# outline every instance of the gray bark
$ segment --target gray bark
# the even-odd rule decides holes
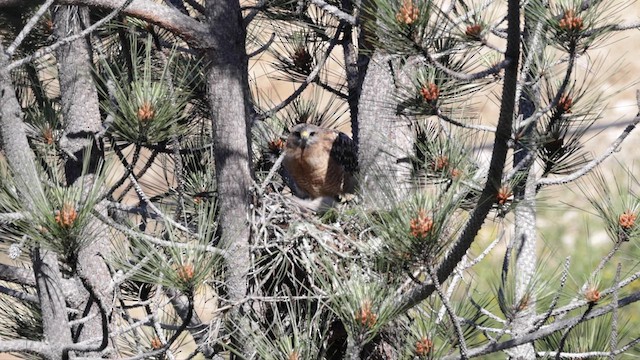
[[[535,309],[535,293],[532,288],[532,280],[536,270],[537,260],[536,248],[537,238],[535,199],[536,193],[536,184],[535,167],[531,165],[523,194],[515,210],[515,232],[514,237],[515,273],[515,298],[517,303],[526,297],[527,304],[516,316],[513,323],[514,336],[526,335],[536,314]],[[536,355],[532,343],[517,346],[511,353],[515,359],[535,359]]]
[[[514,155],[514,167],[522,161],[527,161],[522,171],[522,181],[514,188],[514,199],[517,204],[515,211],[513,247],[515,262],[515,302],[523,302],[526,296],[527,306],[517,313],[513,323],[513,330],[516,335],[525,335],[535,316],[535,293],[532,288],[532,281],[537,264],[536,191],[535,150],[529,146],[518,143]],[[538,75],[530,64],[540,61],[543,56],[540,30],[538,22],[526,16],[532,10],[525,7],[525,23],[523,31],[523,41],[525,45],[523,51],[523,63],[521,77],[523,83],[520,95],[518,106],[518,113],[525,119],[533,115],[536,110],[536,105],[540,100],[540,88],[536,80]],[[516,347],[510,354],[516,359],[535,359],[535,352],[532,342]],[[530,124],[523,132],[523,137],[533,144],[534,124]]]
[[[239,2],[235,0],[212,0],[206,2],[207,18],[213,46],[205,52],[209,65],[207,75],[208,98],[212,113],[216,178],[218,194],[219,227],[222,244],[226,247],[228,255],[227,260],[226,282],[228,294],[228,300],[232,303],[239,303],[247,294],[247,276],[250,266],[249,240],[250,234],[248,223],[250,188],[252,184],[250,139],[250,125],[248,113],[248,102],[247,57],[245,53],[245,36]],[[239,305],[232,312],[231,320],[237,327],[244,323]]]
[[[0,131],[5,149],[5,155],[16,179],[20,193],[24,196],[25,204],[29,210],[33,210],[37,201],[45,201],[38,174],[35,166],[34,155],[29,146],[22,119],[23,115],[7,70],[9,60],[4,52],[4,48],[0,45]],[[71,342],[71,335],[68,322],[64,295],[62,294],[61,277],[56,254],[48,251],[40,251],[36,245],[32,252],[33,267],[42,316],[44,336],[52,349],[46,357],[50,359],[62,359],[62,349]]]
[[[368,195],[364,200],[372,206],[379,206],[378,202],[389,198],[401,199],[406,194],[409,171],[396,161],[401,158],[407,157],[412,148],[413,142],[409,120],[397,116],[395,112],[396,104],[394,79],[390,63],[385,59],[385,55],[379,51],[375,51],[369,64],[362,86],[358,111],[358,119],[359,162],[361,175],[360,185],[362,193]]]
[[[65,125],[65,129],[60,142],[60,147],[69,157],[65,163],[65,170],[68,185],[73,183],[81,174],[84,157],[84,151],[92,144],[94,135],[102,129],[97,91],[92,78],[92,68],[91,51],[88,38],[80,38],[59,48],[56,54],[62,106],[62,113]],[[62,6],[56,8],[53,13],[54,33],[58,40],[79,33],[87,26],[89,12],[86,7]],[[92,160],[96,162],[98,157]]]
[[[92,76],[91,50],[89,39],[81,38],[59,48],[56,54],[61,95],[62,111],[65,127],[59,146],[67,156],[65,160],[65,173],[68,185],[74,184],[83,188],[88,192],[95,184],[97,165],[102,158],[97,145],[93,147],[95,136],[102,128],[97,91]],[[108,228],[104,223],[94,218],[84,230],[82,236],[92,239],[77,254],[77,267],[78,273],[94,291],[109,312],[112,295],[108,290],[111,279],[108,267],[104,259],[110,257],[111,249]],[[88,8],[62,5],[54,10],[54,34],[59,39],[79,33],[88,25]],[[104,325],[100,316],[95,316],[77,328],[77,340],[101,339]],[[87,290],[81,287],[82,282],[78,281],[78,292],[82,294],[83,301],[74,301],[78,306],[77,310],[89,314],[97,314],[100,310],[96,299],[91,299]],[[106,207],[102,204],[95,210],[106,216]],[[84,161],[89,163],[85,176],[81,178]],[[90,355],[100,355],[96,353]]]

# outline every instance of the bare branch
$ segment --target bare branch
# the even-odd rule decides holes
[[[0,280],[14,283],[22,285],[35,286],[35,279],[32,270],[3,264],[0,264]]]
[[[137,232],[117,223],[109,218],[102,215],[94,211],[94,215],[103,222],[128,236],[136,238],[157,245],[165,247],[171,247],[181,249],[197,249],[224,256],[228,253],[224,250],[208,245],[202,245],[178,242],[164,240],[145,234]]]
[[[595,351],[579,353],[559,353],[560,358],[577,359],[582,359],[604,357],[612,355],[618,355],[623,353],[627,351],[632,347],[639,343],[640,343],[640,338],[636,338],[617,350],[610,352],[599,351]],[[558,352],[550,351],[544,352],[537,352],[538,356],[545,357],[556,356]]]
[[[437,293],[440,297],[443,304],[450,318],[455,330],[457,339],[459,343],[460,347],[460,355],[461,359],[467,359],[467,348],[463,332],[459,321],[448,299],[442,290],[438,278],[435,274],[433,268],[429,266],[427,271],[432,280]]]
[[[14,54],[16,50],[40,19],[53,3],[56,0],[47,0],[29,20],[22,29],[18,35],[7,49],[6,52],[10,58]]]
[[[48,356],[52,354],[50,346],[44,342],[27,340],[12,340],[8,341],[0,340],[0,353],[14,352],[29,353],[33,353],[45,356]]]
[[[57,0],[57,3],[68,5],[82,5],[110,9],[116,9],[121,8],[124,3],[130,1],[130,5],[121,13],[131,16],[150,22],[176,34],[192,46],[196,48],[210,48],[213,44],[208,29],[206,25],[188,16],[183,14],[177,9],[170,7],[161,5],[154,1],[149,0]]]
[[[468,124],[462,123],[443,114],[440,108],[438,108],[437,111],[437,116],[446,122],[451,124],[462,128],[479,130],[483,131],[492,132],[492,133],[496,131],[496,128],[494,127],[484,125],[480,125]]]
[[[30,294],[13,289],[0,285],[0,293],[2,293],[10,296],[17,299],[34,303],[39,303],[38,297]]]
[[[354,16],[347,13],[341,10],[335,6],[327,3],[323,0],[308,0],[313,4],[323,10],[331,14],[339,19],[348,23],[351,25],[357,25],[357,20]]]
[[[636,116],[632,121],[604,152],[598,157],[592,160],[580,169],[566,176],[559,178],[542,178],[537,183],[538,186],[558,185],[568,183],[574,181],[588,173],[614,153],[633,130],[640,121],[640,116]]]
[[[615,308],[622,308],[640,300],[640,290],[620,300],[617,304],[613,303],[601,307],[595,308],[585,316],[580,315],[570,319],[559,321],[543,327],[536,332],[495,344],[491,344],[470,349],[468,353],[469,357],[476,357],[511,348],[520,345],[532,342],[550,335],[555,332],[571,327],[582,321],[587,321],[602,316],[611,312]],[[449,360],[460,359],[460,356],[445,356],[442,360]],[[610,353],[607,352],[605,356]]]
[[[71,36],[64,38],[49,46],[41,48],[36,51],[32,54],[26,57],[11,63],[8,67],[9,70],[16,68],[43,56],[51,53],[57,49],[76,40],[84,37],[97,30],[98,28],[112,19],[117,15],[134,0],[126,0],[122,5],[103,18],[98,21],[81,32]]]

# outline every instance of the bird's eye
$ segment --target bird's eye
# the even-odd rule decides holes
[[[299,137],[300,137],[300,132],[298,131],[294,131],[293,134],[294,136]]]
[[[310,132],[309,136],[313,136],[317,133],[315,131],[311,131],[313,132]]]

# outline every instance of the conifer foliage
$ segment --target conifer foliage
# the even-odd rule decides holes
[[[475,357],[546,358],[615,358],[623,354],[638,355],[639,334],[633,309],[639,299],[637,255],[640,238],[640,182],[628,163],[624,181],[612,182],[600,165],[619,150],[640,120],[633,110],[626,126],[600,153],[591,148],[594,125],[607,121],[598,79],[606,78],[610,60],[592,54],[616,34],[640,27],[617,20],[630,1],[540,0],[519,1],[409,0],[0,0],[0,247],[6,256],[0,257],[0,352],[24,358],[53,359],[119,358],[124,359],[466,359]],[[358,191],[338,199],[304,199],[282,165],[289,129],[300,122],[348,132],[358,146]],[[559,258],[542,239],[540,224],[551,208],[570,205],[601,220],[597,225],[612,241],[589,252],[596,265],[576,257]],[[480,120],[478,105],[490,98],[499,115]],[[576,244],[588,244],[589,230],[574,235]]]

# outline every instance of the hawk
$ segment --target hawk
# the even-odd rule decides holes
[[[353,192],[355,187],[355,179],[354,174],[357,170],[357,153],[355,142],[347,135],[337,130],[324,128],[314,125],[305,123],[296,125],[292,128],[286,143],[284,163],[285,168],[296,184],[299,189],[311,198],[330,197]]]

